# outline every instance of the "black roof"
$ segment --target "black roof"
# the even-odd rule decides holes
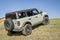
[[[12,14],[20,12],[24,12],[27,11],[36,10],[36,8],[34,8],[30,9],[22,10],[13,12],[5,13],[8,14]]]

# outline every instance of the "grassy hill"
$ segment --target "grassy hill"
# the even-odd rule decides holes
[[[32,34],[27,36],[25,36],[20,33],[16,33],[11,35],[13,36],[8,36],[7,33],[8,32],[4,29],[3,20],[0,24],[0,40],[60,40],[60,19],[50,19],[50,23],[49,24],[44,26],[42,25],[40,25],[36,26],[36,28],[32,30]],[[1,18],[0,22],[2,20]]]

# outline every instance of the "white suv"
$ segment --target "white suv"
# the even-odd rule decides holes
[[[41,23],[44,24],[48,24],[49,22],[49,18],[47,12],[42,12],[44,11],[39,12],[36,8],[31,8],[33,9],[29,9],[18,11],[7,13],[6,12],[4,24],[6,30],[11,33],[14,31],[18,32],[19,31],[23,31],[21,32],[25,35],[28,35],[32,33],[32,25],[34,28],[34,25],[37,25]]]

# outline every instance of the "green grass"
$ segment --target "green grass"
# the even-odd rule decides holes
[[[60,40],[60,19],[50,19],[50,23],[48,25],[42,26],[44,25],[38,26],[34,29],[32,30],[32,34],[27,36],[25,36],[19,33],[16,33],[11,36],[9,36],[8,37],[7,32],[4,28],[4,27],[3,23],[0,23],[0,40]]]

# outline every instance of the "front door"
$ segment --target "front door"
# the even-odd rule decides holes
[[[39,12],[36,10],[32,10],[32,12],[34,16],[35,21],[34,19],[35,24],[36,24],[40,21],[39,18]]]
[[[31,22],[33,26],[36,22],[36,18],[32,12],[33,11],[28,11],[26,12],[28,17],[27,17],[29,22]]]

